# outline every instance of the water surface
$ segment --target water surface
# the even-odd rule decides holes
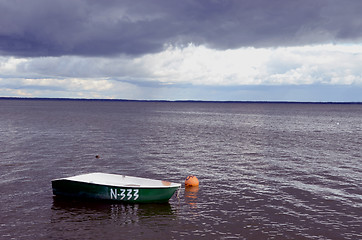
[[[84,101],[15,100],[0,100],[0,239],[236,239],[362,239],[361,229],[362,225],[362,105],[358,104],[213,103]],[[119,204],[54,198],[51,189],[51,179],[90,172],[103,172],[146,177],[182,183],[188,175],[193,174],[199,178],[200,188],[182,189],[178,197],[172,197],[168,204]]]

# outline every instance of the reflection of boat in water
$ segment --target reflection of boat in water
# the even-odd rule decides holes
[[[168,230],[173,228],[177,219],[177,207],[169,203],[155,203],[143,204],[108,201],[91,200],[83,201],[85,199],[54,196],[49,218],[50,222],[46,224],[47,230],[51,235],[43,239],[156,239],[163,238],[168,239]]]
[[[89,173],[66,178],[54,179],[52,182],[53,194],[61,196],[80,197],[107,200],[118,201],[130,203],[142,203],[167,202],[181,185],[181,184],[158,180],[113,174],[101,173]]]
[[[174,216],[174,210],[168,202],[164,203],[136,204],[113,202],[109,203],[110,202],[98,201],[94,200],[84,201],[78,198],[72,198],[61,196],[54,196],[52,209],[53,215],[53,222],[59,221],[63,221],[64,219],[71,218],[79,222],[92,220],[92,218],[97,219],[112,219],[116,221],[120,221],[133,219],[146,218],[156,216]]]
[[[185,187],[185,199],[186,203],[190,204],[191,205],[196,205],[198,196],[199,186],[193,186],[191,187]]]

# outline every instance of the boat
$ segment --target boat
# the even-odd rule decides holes
[[[181,186],[181,184],[166,181],[137,177],[105,173],[89,173],[63,178],[55,179],[51,181],[52,183],[53,194],[57,196],[76,197],[116,201],[130,203],[143,203],[168,202],[173,195]]]

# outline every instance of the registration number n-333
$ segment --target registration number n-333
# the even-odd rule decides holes
[[[118,200],[137,200],[139,197],[139,189],[121,189],[123,188],[117,189],[112,189],[111,187],[110,191],[110,195],[111,199]]]

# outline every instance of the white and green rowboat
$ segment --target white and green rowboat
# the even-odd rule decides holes
[[[52,180],[53,195],[76,197],[79,197],[108,200],[119,201],[130,203],[141,203],[162,202],[166,202],[170,199],[177,189],[181,188],[181,184],[158,180],[114,174],[100,173],[89,173],[65,178],[61,178]]]

